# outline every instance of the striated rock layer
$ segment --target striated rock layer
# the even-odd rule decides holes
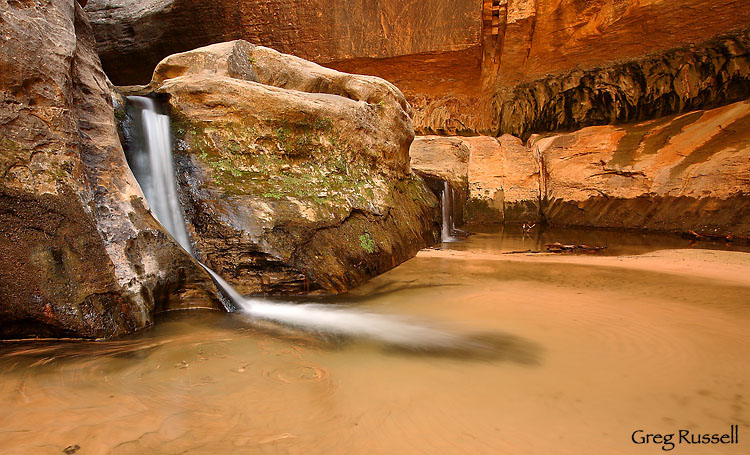
[[[189,228],[204,262],[244,293],[341,292],[412,257],[419,249],[437,240],[439,212],[437,200],[421,179],[409,173],[409,148],[414,136],[407,103],[399,90],[382,79],[336,72],[296,57],[241,41],[217,44],[168,57],[157,66],[150,85],[144,91],[154,91],[166,98],[178,141],[178,171]]]
[[[361,58],[376,59],[438,51],[443,52],[459,51],[477,44],[481,26],[477,19],[477,1],[447,2],[443,0],[429,0],[405,2],[389,0],[367,1],[333,0],[299,0],[293,3],[285,0],[204,1],[194,0],[153,0],[145,2],[135,2],[128,0],[91,0],[86,7],[94,27],[104,68],[115,83],[120,85],[146,83],[159,60],[172,54],[219,42],[242,39],[321,63]]]
[[[0,172],[3,176],[0,191],[0,338],[39,336],[107,337],[131,332],[150,325],[156,311],[187,307],[220,307],[220,302],[209,276],[179,247],[150,214],[140,190],[128,168],[116,132],[110,90],[95,51],[93,33],[79,4],[70,1],[54,0],[44,3],[3,1],[0,5],[0,49],[0,105]]]
[[[709,236],[750,238],[750,100],[710,110],[693,112],[619,126],[596,126],[584,128],[568,134],[534,135],[525,146],[520,139],[507,135],[501,137],[443,138],[464,143],[471,150],[467,173],[470,195],[467,210],[468,222],[534,222],[542,220],[552,224],[595,227],[647,229],[695,233]],[[433,160],[442,150],[434,146],[430,154]],[[418,147],[412,147],[412,154],[421,155],[426,153]],[[452,155],[443,152],[446,163],[452,160]],[[451,177],[457,180],[465,176],[461,174]]]
[[[511,89],[499,90],[493,101],[498,118],[497,131],[508,133],[527,139],[533,132],[571,130],[591,125],[614,124],[658,118],[667,115],[716,106],[746,99],[750,94],[750,30],[742,33],[715,39],[696,47],[672,50],[656,56],[585,70],[578,69],[529,82],[520,83]]]
[[[690,231],[706,235],[750,237],[750,100],[707,111],[699,111],[621,127],[603,126],[585,128],[574,133],[543,138],[531,138],[531,146],[542,167],[541,186],[544,218],[552,224],[623,228],[642,228],[683,232]]]

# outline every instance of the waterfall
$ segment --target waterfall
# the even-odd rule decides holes
[[[173,163],[169,116],[158,113],[153,99],[139,96],[131,96],[127,99],[139,108],[143,134],[145,144],[137,144],[131,155],[137,166],[131,166],[137,180],[138,180],[155,217],[186,251],[191,252],[191,248],[182,211],[179,203]]]
[[[213,270],[201,264],[212,277],[221,291],[238,306],[241,312],[250,316],[310,330],[345,335],[357,336],[405,346],[435,348],[453,348],[469,343],[460,336],[407,320],[398,316],[379,314],[339,306],[311,304],[274,303],[258,298],[248,298],[243,296]],[[142,137],[139,145],[135,144],[128,153],[128,161],[152,209],[154,215],[187,252],[191,252],[185,221],[179,202],[172,156],[171,135],[168,116],[158,113],[154,99],[132,96],[127,98],[137,108],[136,119],[140,116],[142,123]]]
[[[452,189],[448,181],[444,181],[444,188],[441,195],[442,215],[441,242],[447,243],[457,241],[457,239],[451,235],[455,228],[453,219],[452,200]]]

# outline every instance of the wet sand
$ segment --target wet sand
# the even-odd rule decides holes
[[[267,454],[662,454],[661,445],[636,445],[630,440],[634,430],[667,433],[683,429],[712,433],[728,432],[731,424],[739,425],[740,445],[677,446],[670,454],[741,454],[750,448],[750,253],[686,249],[670,242],[668,251],[649,246],[643,254],[624,253],[612,256],[505,255],[518,242],[502,243],[497,233],[486,233],[440,250],[424,250],[415,258],[343,296],[321,300],[376,312],[401,314],[442,326],[485,342],[486,350],[414,350],[348,338],[317,335],[210,311],[167,314],[154,328],[121,340],[96,343],[16,343],[0,345],[0,446],[2,453],[59,454],[68,446],[80,445],[79,454],[214,453]]]

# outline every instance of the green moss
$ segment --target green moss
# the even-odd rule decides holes
[[[341,140],[330,119],[309,117],[293,122],[283,122],[275,124],[270,119],[259,125],[236,124],[203,124],[176,119],[173,123],[178,138],[182,138],[196,155],[212,172],[206,184],[218,186],[228,194],[244,194],[275,199],[294,198],[320,206],[345,207],[355,204],[364,205],[373,200],[375,196],[373,189],[375,172],[372,166],[360,158],[368,155],[368,151],[357,150],[353,145]]]
[[[360,235],[359,234],[360,246],[368,253],[373,253],[375,250],[375,242],[372,238],[368,232],[366,232]]]

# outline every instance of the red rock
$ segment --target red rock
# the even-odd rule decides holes
[[[74,1],[52,0],[42,7],[22,2],[5,2],[0,23],[0,72],[0,172],[3,176],[0,186],[0,338],[66,336],[91,338],[106,337],[132,332],[152,324],[155,312],[187,306],[216,308],[221,305],[211,279],[189,255],[177,245],[151,215],[138,186],[128,168],[116,133],[110,89],[95,52],[93,35],[83,10]]]
[[[383,1],[366,3],[313,0],[298,1],[292,6],[284,0],[252,0],[240,2],[200,2],[193,0],[164,0],[146,4],[117,0],[92,0],[86,8],[92,16],[104,67],[117,84],[145,83],[157,62],[167,55],[213,43],[240,38],[345,71],[382,77],[400,87],[413,109],[414,128],[421,134],[512,134],[526,138],[532,133],[611,123],[624,123],[724,104],[744,99],[750,87],[747,52],[749,39],[742,31],[750,26],[748,15],[737,13],[750,9],[750,0],[482,0],[428,0],[420,2]],[[730,43],[720,37],[730,32]]]

